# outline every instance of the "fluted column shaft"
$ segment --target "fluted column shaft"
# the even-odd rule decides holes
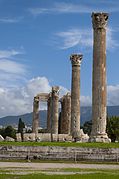
[[[107,90],[106,85],[107,87],[106,80],[106,27],[108,16],[108,14],[106,13],[94,13],[92,14],[93,32],[93,75],[92,94],[92,130],[91,134],[92,138],[95,138],[94,140],[94,141],[98,140],[96,138],[99,137],[103,138],[107,138],[106,129],[106,104]]]
[[[64,96],[63,97],[61,100],[61,133],[64,134],[70,134],[71,122],[71,96],[72,95],[68,94]]]
[[[51,132],[51,119],[52,105],[52,99],[51,95],[50,95],[47,102],[47,132]]]
[[[51,126],[51,133],[54,134],[58,134],[58,123],[59,109],[59,102],[58,104],[59,100],[59,87],[53,87],[52,90],[52,115],[51,119],[52,117]]]
[[[36,97],[34,97],[33,108],[33,117],[32,128],[32,132],[36,134],[38,134],[39,120],[39,99]]]
[[[71,94],[71,134],[73,137],[74,138],[78,138],[80,135],[80,68],[82,57],[82,55],[73,54],[73,56],[72,54],[70,58],[72,65],[72,77]]]

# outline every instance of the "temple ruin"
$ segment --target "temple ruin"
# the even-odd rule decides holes
[[[35,140],[40,138],[40,141],[66,141],[97,142],[111,142],[106,133],[106,75],[106,28],[108,17],[108,13],[92,13],[93,35],[93,69],[92,92],[92,130],[90,138],[86,134],[85,135],[80,127],[80,71],[83,54],[71,54],[70,59],[72,66],[71,93],[68,93],[61,98],[59,98],[59,86],[53,86],[50,93],[40,93],[34,97],[33,108],[33,116],[32,133],[30,137]],[[40,101],[44,101],[47,102],[47,133],[43,134],[38,132],[39,122],[40,121],[39,116]],[[61,111],[59,116],[59,103],[61,103]],[[25,134],[26,140],[28,140],[28,135]]]

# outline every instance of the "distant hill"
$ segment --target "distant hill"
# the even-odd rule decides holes
[[[23,118],[22,119],[26,125],[32,125],[32,121],[33,115],[32,113],[27,113],[27,114],[15,116],[8,116],[1,118],[0,119],[0,125],[5,126],[12,125],[14,126],[18,124],[19,118]],[[40,127],[44,127],[46,126],[47,112],[46,110],[42,110],[41,112],[40,110],[39,125]]]
[[[18,123],[19,118],[22,118],[26,125],[31,125],[32,123],[32,113],[27,113],[27,114],[16,116],[8,116],[1,118],[0,119],[0,125],[4,126],[11,125],[17,125]],[[91,118],[92,114],[92,107],[81,107],[81,125],[83,125],[85,121],[87,121],[91,120],[92,116]],[[40,110],[39,125],[39,126],[45,128],[46,126],[47,116],[47,112],[46,110],[42,110],[41,112]],[[108,106],[107,108],[107,112],[108,116],[119,116],[119,106]]]

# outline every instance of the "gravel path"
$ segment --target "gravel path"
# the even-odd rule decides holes
[[[103,164],[86,164],[74,163],[76,164],[72,163],[28,163],[12,162],[0,162],[0,169],[15,168],[21,168],[25,169],[26,168],[30,170],[30,169],[33,170],[41,170],[54,169],[58,169],[56,168],[60,169],[69,168],[74,168],[89,169],[119,169],[119,165],[113,165],[107,164],[109,165]]]

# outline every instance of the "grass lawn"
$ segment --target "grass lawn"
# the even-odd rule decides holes
[[[18,175],[4,174],[0,174],[0,179],[73,179],[71,178],[78,179],[118,179],[119,177],[119,175],[108,173],[110,174],[106,173],[102,173],[98,172],[100,173],[86,174],[82,174],[66,175],[48,175],[40,174],[36,174],[20,175],[22,176]]]
[[[98,148],[119,148],[119,142],[117,143],[81,143],[65,142],[0,142],[0,146],[13,146],[11,145],[16,146],[54,146],[69,147],[83,147]]]

